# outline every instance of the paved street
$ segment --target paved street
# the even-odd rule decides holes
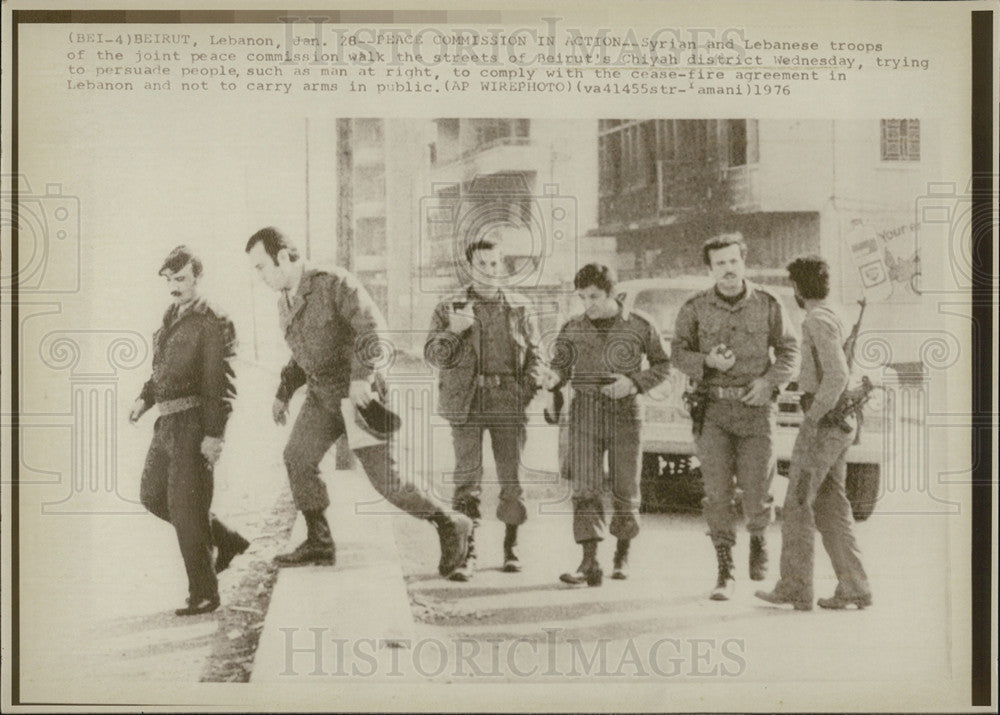
[[[451,583],[428,577],[436,557],[413,547],[415,526],[403,518],[395,521],[397,539],[417,622],[417,637],[441,639],[451,647],[446,667],[439,673],[436,652],[424,668],[436,681],[467,681],[478,673],[459,653],[475,650],[462,639],[475,639],[484,649],[473,661],[494,680],[513,682],[535,679],[565,681],[594,676],[628,681],[666,679],[781,683],[885,680],[914,683],[948,671],[950,642],[947,594],[947,517],[877,514],[856,529],[875,594],[875,607],[863,611],[798,613],[766,604],[753,597],[753,590],[774,585],[780,546],[780,523],[770,528],[771,576],[761,584],[747,579],[747,535],[741,531],[735,552],[737,587],[734,600],[722,604],[706,599],[715,579],[714,553],[702,518],[691,515],[643,515],[643,531],[633,545],[632,578],[623,582],[606,579],[601,588],[569,587],[558,582],[558,573],[575,568],[581,553],[572,540],[570,515],[562,509],[563,485],[551,483],[528,487],[533,516],[522,529],[520,553],[526,569],[520,574],[501,573],[503,526],[493,518],[496,488],[487,486],[479,544],[481,570],[470,584]],[[831,595],[837,581],[817,538],[816,596]],[[539,428],[526,451],[526,464],[535,466],[551,452],[552,440]],[[884,513],[896,502],[920,500],[913,494],[888,496],[879,506]],[[600,559],[609,572],[614,539],[603,542]],[[500,665],[492,670],[485,644],[501,649]]]
[[[875,593],[875,607],[864,611],[799,613],[762,604],[752,596],[755,588],[771,588],[774,578],[758,584],[746,578],[747,540],[742,533],[735,554],[738,579],[736,597],[726,604],[706,600],[715,576],[714,555],[701,518],[693,515],[643,515],[643,531],[633,547],[632,579],[595,588],[564,586],[556,577],[579,562],[579,548],[572,542],[567,485],[555,476],[556,435],[552,427],[531,423],[525,454],[525,475],[531,515],[519,540],[524,573],[500,573],[502,527],[493,517],[497,489],[487,446],[483,527],[479,531],[480,570],[467,585],[445,581],[436,574],[438,551],[434,529],[383,504],[359,473],[335,472],[332,452],[323,465],[336,504],[330,514],[340,556],[335,569],[293,569],[280,572],[251,683],[322,685],[354,672],[356,682],[461,683],[644,683],[659,687],[671,683],[759,685],[764,703],[796,702],[785,689],[806,681],[819,690],[845,682],[895,682],[899,708],[916,699],[931,706],[935,694],[922,688],[949,676],[955,656],[950,618],[948,517],[891,513],[925,506],[926,494],[898,491],[883,498],[877,514],[856,528]],[[21,559],[24,588],[59,573],[58,588],[22,600],[22,671],[26,697],[36,682],[53,698],[51,672],[64,673],[63,684],[75,692],[103,692],[110,686],[197,683],[219,626],[215,615],[179,620],[171,612],[185,597],[183,570],[172,530],[148,515],[60,516],[28,512],[22,514],[22,533],[32,534],[31,557]],[[245,371],[248,382],[217,476],[216,511],[251,538],[267,531],[267,514],[286,488],[280,454],[285,435],[268,422],[268,375]],[[451,450],[446,426],[431,420],[433,440],[408,451],[435,465],[435,482],[446,496]],[[121,439],[123,493],[134,493],[152,421]],[[220,581],[225,605],[245,564],[268,557],[257,544]],[[309,669],[308,628],[321,628],[326,650],[322,668]],[[816,595],[829,595],[836,584],[825,554],[818,550]],[[772,575],[776,574],[781,526],[770,531]],[[294,629],[295,668],[287,662],[288,628]],[[609,568],[613,541],[602,544],[601,561]],[[858,691],[859,708],[876,696]],[[354,646],[371,642],[378,653]],[[301,539],[301,523],[289,541]]]

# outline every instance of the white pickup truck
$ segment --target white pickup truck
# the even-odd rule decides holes
[[[651,393],[640,398],[643,406],[643,424],[641,436],[643,455],[641,485],[642,511],[700,510],[703,493],[693,441],[691,421],[681,397],[688,384],[687,376],[673,368],[670,379]],[[885,440],[881,391],[876,390],[866,408],[860,443],[849,447],[846,489],[855,520],[863,521],[872,514],[878,495]],[[692,294],[711,285],[709,277],[674,278],[629,280],[618,284],[617,293],[626,311],[638,310],[650,316],[660,331],[668,351],[678,310]],[[778,396],[777,430],[774,441],[779,473],[786,476],[792,448],[802,417],[796,385],[793,381]],[[780,297],[795,327],[801,326],[803,312],[796,304],[790,287],[770,285],[770,289]],[[782,505],[787,479],[776,479],[772,490],[776,505]],[[857,312],[844,309],[843,318],[848,329],[857,318]],[[885,371],[879,369],[879,375],[868,375],[877,386],[884,379]]]

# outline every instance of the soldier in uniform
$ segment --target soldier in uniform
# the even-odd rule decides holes
[[[551,369],[542,386],[556,390],[568,382],[574,390],[569,412],[569,447],[566,459],[573,488],[573,530],[575,541],[583,547],[583,558],[576,570],[562,574],[559,579],[570,584],[600,585],[604,575],[597,558],[598,543],[603,540],[606,520],[602,498],[606,477],[603,460],[608,456],[613,508],[609,531],[617,539],[612,578],[625,579],[628,575],[628,556],[631,542],[639,533],[640,415],[636,397],[663,382],[669,374],[669,360],[654,324],[648,317],[634,311],[626,314],[613,295],[614,284],[608,267],[594,263],[580,268],[573,282],[585,312],[568,320],[561,329],[554,348]]]
[[[308,392],[283,453],[295,506],[304,514],[308,538],[292,552],[275,556],[278,565],[335,564],[335,545],[324,513],[329,503],[327,487],[319,475],[319,464],[330,447],[345,433],[340,401],[348,397],[360,411],[368,409],[376,398],[372,390],[374,369],[364,354],[364,343],[376,336],[384,321],[369,295],[354,275],[340,268],[324,270],[304,264],[294,247],[278,229],[268,226],[249,238],[245,249],[251,265],[264,282],[279,294],[280,323],[293,357],[282,370],[280,384],[271,411],[277,424],[285,424],[289,401],[297,389],[306,384]],[[415,516],[429,520],[438,530],[441,548],[440,573],[447,576],[464,560],[472,524],[463,514],[449,514],[444,506],[409,483],[402,483],[387,443],[354,450],[374,488],[393,504]]]
[[[430,361],[440,368],[439,412],[450,422],[455,459],[456,488],[453,497],[454,508],[470,517],[475,525],[479,523],[483,473],[482,452],[484,432],[489,430],[500,490],[496,517],[505,524],[503,572],[520,572],[521,564],[516,550],[518,529],[527,519],[527,510],[519,480],[520,457],[525,438],[526,408],[538,389],[536,377],[540,366],[539,331],[533,305],[526,297],[502,287],[505,271],[502,253],[496,244],[485,239],[468,244],[465,255],[473,281],[459,292],[436,305],[424,351]],[[451,575],[451,580],[468,581],[474,574],[477,557],[475,540],[471,541],[467,561]]]
[[[185,246],[176,247],[167,257],[158,273],[166,279],[174,304],[165,312],[161,328],[154,335],[153,373],[130,412],[129,421],[134,424],[156,403],[159,413],[140,484],[140,501],[149,512],[174,525],[188,577],[189,593],[186,606],[177,610],[177,615],[193,615],[213,611],[220,605],[216,573],[225,569],[236,555],[243,553],[250,543],[210,513],[213,489],[212,469],[222,452],[224,432],[235,395],[232,364],[236,340],[233,323],[199,297],[198,283],[202,272],[202,262]],[[212,560],[213,545],[218,550],[214,566]]]
[[[772,592],[757,591],[757,597],[774,604],[791,604],[797,610],[811,610],[813,593],[814,535],[818,529],[839,583],[832,598],[820,598],[817,603],[823,608],[842,609],[852,604],[860,609],[872,604],[871,591],[853,532],[851,508],[845,492],[846,468],[845,456],[856,429],[853,418],[831,419],[831,413],[849,382],[849,369],[844,349],[844,327],[838,315],[827,302],[830,278],[828,263],[817,255],[795,259],[788,267],[798,303],[807,311],[802,326],[802,366],[799,378],[804,416],[791,456],[789,484],[783,509],[780,578]]]
[[[768,558],[764,533],[771,520],[770,486],[776,469],[771,444],[775,413],[774,396],[795,374],[799,357],[798,343],[781,302],[774,294],[744,279],[747,246],[739,232],[712,237],[702,245],[702,256],[716,285],[689,298],[677,315],[671,357],[674,364],[692,379],[703,384],[708,401],[700,434],[695,439],[706,494],[705,512],[718,563],[717,583],[711,594],[711,600],[729,600],[734,581],[732,553],[735,537],[733,504],[734,478],[743,491],[743,508],[750,536],[749,572],[752,580],[765,579]]]

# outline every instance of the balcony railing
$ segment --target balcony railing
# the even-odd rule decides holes
[[[435,149],[437,154],[433,163],[436,166],[443,166],[451,163],[465,160],[471,157],[501,146],[527,146],[531,144],[531,137],[507,136],[509,137],[500,137],[475,145],[461,153],[449,155],[443,158],[440,157],[440,148]]]

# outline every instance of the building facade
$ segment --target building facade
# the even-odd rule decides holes
[[[835,268],[834,298],[847,305],[864,296],[871,304],[864,325],[873,330],[894,325],[894,309],[878,306],[921,305],[916,205],[937,173],[941,158],[929,150],[927,123],[917,119],[822,120],[732,119],[658,119],[654,120],[601,120],[598,129],[599,173],[599,216],[597,233],[616,237],[619,273],[623,278],[675,276],[705,272],[699,248],[707,237],[723,231],[742,231],[750,248],[747,261],[751,274],[765,281],[781,281],[786,263],[796,256],[811,251],[825,256]],[[898,350],[912,356],[916,348]]]
[[[440,118],[435,121],[434,139],[430,148],[432,185],[422,208],[424,231],[421,241],[422,294],[429,300],[468,281],[464,256],[465,246],[478,239],[492,239],[502,246],[513,288],[536,296],[544,324],[557,322],[559,311],[565,311],[576,269],[590,260],[613,260],[613,243],[596,235],[597,213],[597,149],[593,142],[597,121],[513,118]]]

